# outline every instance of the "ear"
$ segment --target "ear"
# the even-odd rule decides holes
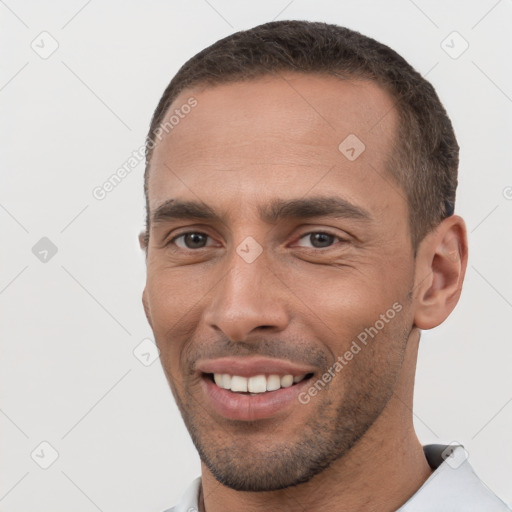
[[[144,309],[145,314],[149,324],[151,328],[153,328],[151,316],[150,309],[147,297],[147,292],[145,287],[142,294],[142,302]]]
[[[419,246],[416,259],[414,295],[415,309],[414,323],[419,328],[424,330],[434,328],[443,322],[453,310],[459,299],[467,265],[468,251],[466,226],[463,219],[454,215],[442,221],[438,227],[424,238]]]
[[[140,248],[145,251],[147,250],[148,242],[148,236],[147,231],[142,231],[139,235],[138,237]]]

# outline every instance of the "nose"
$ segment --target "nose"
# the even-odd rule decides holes
[[[210,301],[204,313],[204,319],[208,326],[216,330],[220,330],[232,341],[244,341],[251,335],[260,330],[279,332],[285,329],[289,322],[289,313],[287,309],[287,301],[291,292],[286,293],[286,286],[267,265],[266,258],[262,255],[250,264],[238,255],[234,253],[229,264],[228,272],[213,289]]]

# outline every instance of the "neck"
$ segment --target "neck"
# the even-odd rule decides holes
[[[278,491],[253,493],[235,491],[220,484],[202,463],[202,493],[199,510],[208,512],[257,511],[264,509],[270,512],[296,509],[299,503],[301,509],[311,512],[328,510],[345,511],[388,512],[396,510],[412,496],[432,473],[425,458],[422,447],[414,431],[412,417],[412,405],[415,365],[420,331],[414,329],[410,335],[401,373],[393,395],[380,416],[352,449],[321,473],[306,483]]]

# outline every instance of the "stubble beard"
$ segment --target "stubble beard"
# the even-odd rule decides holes
[[[295,426],[285,440],[271,437],[275,429],[269,428],[270,420],[262,420],[251,422],[232,422],[229,429],[221,429],[191,395],[189,391],[180,393],[171,385],[180,412],[202,461],[220,483],[236,491],[264,492],[275,491],[299,485],[308,481],[328,468],[333,462],[345,457],[379,417],[393,394],[403,360],[408,333],[395,331],[392,335],[401,336],[397,349],[388,351],[386,361],[377,361],[372,346],[366,347],[322,390],[306,406],[298,403],[296,407],[312,407],[306,424]],[[336,398],[336,383],[344,389],[341,398]],[[251,443],[251,438],[256,434],[266,442]],[[390,340],[377,338],[371,343],[385,343]],[[345,379],[342,383],[336,379]]]

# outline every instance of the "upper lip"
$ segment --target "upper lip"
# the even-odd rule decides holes
[[[310,367],[293,363],[289,361],[255,356],[241,358],[229,357],[199,361],[196,366],[198,371],[204,373],[215,373],[235,375],[247,377],[264,374],[287,375],[300,376],[310,373],[314,373],[314,369]]]

